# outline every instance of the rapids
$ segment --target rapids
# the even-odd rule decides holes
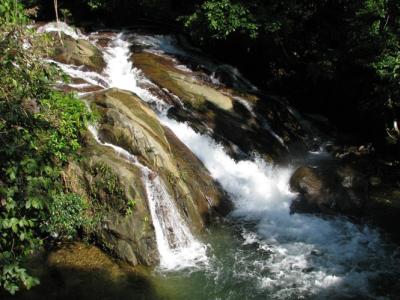
[[[210,69],[210,81],[219,84],[219,80],[215,76],[216,64],[178,47],[172,36],[148,35],[121,32],[113,35],[107,47],[102,49],[107,65],[102,74],[85,71],[78,67],[57,63],[69,76],[83,78],[86,82],[106,88],[115,87],[131,91],[154,108],[164,126],[169,127],[182,142],[201,160],[212,176],[222,187],[229,196],[234,205],[234,210],[223,220],[212,225],[204,236],[196,238],[191,234],[159,178],[152,181],[148,180],[150,170],[138,162],[133,155],[115,145],[100,143],[113,148],[128,160],[140,167],[146,187],[161,260],[161,268],[151,276],[156,289],[164,299],[381,299],[391,299],[391,291],[382,291],[385,282],[396,282],[400,267],[398,254],[393,246],[382,237],[377,230],[369,226],[356,224],[343,217],[320,217],[312,215],[290,214],[289,207],[294,195],[289,191],[288,181],[293,170],[291,166],[280,168],[269,165],[255,154],[252,159],[236,161],[225,152],[224,148],[209,136],[197,133],[188,124],[169,118],[167,113],[170,106],[142,86],[149,85],[159,88],[145,77],[141,71],[133,67],[130,57],[131,43],[148,46],[147,50],[162,55],[193,55],[202,60],[205,66]],[[255,89],[236,69],[224,67],[232,72],[239,84]],[[74,37],[82,34],[63,27],[60,29]],[[97,33],[93,33],[85,39],[96,41]],[[168,237],[168,228],[174,229],[173,237]],[[52,30],[52,26],[48,25],[40,30]],[[247,106],[248,112],[253,113],[251,106]],[[93,127],[91,132],[97,137]],[[283,143],[277,134],[276,139]]]

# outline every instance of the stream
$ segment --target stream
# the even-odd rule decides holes
[[[396,299],[394,292],[384,288],[397,282],[400,274],[399,255],[395,246],[385,240],[376,229],[367,225],[354,223],[343,217],[320,217],[308,214],[289,214],[289,208],[294,195],[289,191],[288,182],[294,166],[280,167],[272,166],[255,152],[250,159],[234,160],[223,146],[209,135],[195,131],[189,124],[169,117],[168,112],[171,106],[143,86],[156,86],[141,71],[133,66],[130,58],[132,44],[146,46],[146,51],[171,57],[197,55],[211,72],[210,81],[218,85],[219,80],[214,75],[215,64],[197,54],[179,47],[172,36],[160,35],[146,35],[126,32],[112,33],[111,40],[106,47],[101,47],[106,63],[106,69],[100,74],[71,65],[57,63],[63,71],[72,76],[84,79],[88,83],[105,88],[114,87],[133,92],[154,109],[163,125],[171,129],[178,138],[200,159],[215,181],[219,183],[234,205],[233,211],[226,217],[211,224],[204,234],[194,237],[167,192],[160,178],[151,181],[147,179],[152,171],[140,164],[134,156],[120,147],[100,141],[94,127],[90,130],[99,143],[112,148],[141,169],[146,188],[160,256],[160,264],[152,273],[150,279],[159,299],[222,299]],[[100,33],[82,34],[66,27],[61,29],[67,34],[97,42]],[[223,66],[233,74],[238,84],[252,90],[257,90],[232,67]],[[72,86],[82,96],[86,95],[84,84]],[[169,238],[166,228],[173,228],[174,232]],[[284,143],[281,137],[272,132],[279,143]],[[252,113],[253,107],[246,102],[248,112]],[[183,70],[190,70],[190,66],[180,65]],[[50,31],[55,29],[49,26],[42,31]]]

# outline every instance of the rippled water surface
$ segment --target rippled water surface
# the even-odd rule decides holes
[[[355,224],[344,218],[322,218],[311,215],[289,214],[289,207],[293,197],[288,188],[288,181],[293,170],[290,166],[286,168],[275,168],[255,156],[247,160],[235,161],[209,136],[196,133],[190,126],[167,117],[168,105],[140,86],[152,83],[138,70],[133,68],[130,58],[131,41],[151,47],[147,50],[162,55],[191,55],[175,45],[172,36],[146,36],[119,33],[114,35],[108,46],[103,51],[107,64],[105,71],[101,74],[85,72],[73,66],[59,65],[68,73],[104,87],[116,87],[134,92],[155,109],[162,124],[170,128],[183,143],[201,160],[212,176],[223,188],[234,204],[234,209],[228,217],[217,222],[200,238],[202,245],[194,249],[206,249],[207,263],[189,262],[184,268],[164,270],[158,267],[149,278],[159,299],[335,299],[399,299],[399,256],[394,246],[384,240],[375,229],[364,225]],[[234,74],[242,84],[251,85],[234,69]],[[212,70],[216,66],[210,62],[206,66]],[[219,83],[214,77],[209,82]]]

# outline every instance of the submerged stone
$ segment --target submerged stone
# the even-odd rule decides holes
[[[298,198],[293,201],[291,208],[291,212],[308,212],[332,214],[339,213],[343,214],[360,216],[368,197],[368,183],[365,177],[361,174],[348,166],[329,166],[314,168],[306,166],[302,166],[296,170],[290,179],[290,187],[293,192],[299,193]]]

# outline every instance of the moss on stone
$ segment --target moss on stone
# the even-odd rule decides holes
[[[55,44],[55,48],[53,56],[54,59],[60,62],[68,64],[73,64],[79,66],[83,65],[88,68],[97,72],[101,72],[105,66],[105,62],[101,52],[95,45],[86,40],[80,39],[76,40],[69,36],[61,32],[62,41],[62,45],[58,38],[54,38]]]
[[[148,77],[158,85],[167,89],[180,98],[181,100],[199,110],[203,104],[207,101],[211,102],[223,110],[232,110],[233,106],[232,99],[215,88],[199,82],[189,73],[174,67],[173,62],[164,57],[146,52],[142,52],[140,53],[134,53],[132,57],[134,65],[140,68],[145,74]]]

